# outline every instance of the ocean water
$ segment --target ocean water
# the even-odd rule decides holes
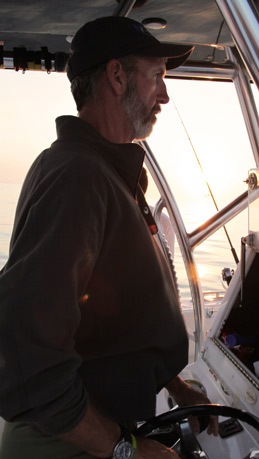
[[[223,268],[228,267],[235,270],[235,263],[225,234],[223,228],[210,237],[209,239],[195,249],[194,255],[197,265],[203,291],[223,291],[226,286],[222,281],[221,273]],[[7,261],[9,250],[9,246],[17,202],[21,188],[21,184],[4,183],[0,183],[0,270]],[[180,250],[175,240],[174,257],[174,261],[181,297],[186,298],[190,298],[189,284],[187,278],[185,269]],[[232,243],[236,250],[239,258],[240,252],[240,239],[247,234],[247,214],[243,212],[228,228]],[[183,206],[183,217],[185,224],[189,231],[197,226],[201,222],[194,222],[195,211],[191,212]]]
[[[5,183],[0,183],[0,269],[3,267],[7,260],[9,251],[9,246],[15,213],[15,211],[21,187],[21,184]]]

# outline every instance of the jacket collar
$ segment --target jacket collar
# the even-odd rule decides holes
[[[56,119],[57,131],[58,140],[73,140],[73,142],[81,143],[85,143],[86,147],[88,146],[106,161],[113,166],[125,182],[131,191],[134,197],[136,196],[137,186],[145,154],[144,149],[140,146],[134,143],[115,144],[109,141],[103,137],[90,125],[78,117],[72,116],[62,116]]]
[[[156,234],[157,227],[139,184],[138,186],[139,178],[141,172],[145,154],[144,150],[141,146],[134,143],[117,144],[110,142],[104,138],[90,125],[81,119],[73,116],[62,116],[56,119],[57,131],[58,140],[72,141],[80,144],[85,143],[85,147],[89,147],[106,161],[111,164],[125,182],[136,200],[143,216],[147,223],[152,234]]]

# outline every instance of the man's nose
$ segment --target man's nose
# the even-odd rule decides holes
[[[169,102],[169,97],[168,95],[166,86],[164,80],[161,81],[160,90],[158,96],[159,103],[166,104]]]

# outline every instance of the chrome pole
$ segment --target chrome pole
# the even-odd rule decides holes
[[[222,227],[228,222],[248,207],[248,192],[246,191],[232,202],[225,207],[200,226],[198,227],[189,234],[189,242],[192,249],[193,250],[200,244],[210,237],[214,233]]]
[[[252,0],[215,0],[227,24],[236,46],[252,78],[258,89],[259,89],[259,15],[254,3]]]
[[[236,71],[233,79],[243,115],[252,149],[255,160],[257,167],[259,167],[259,120],[258,113],[254,99],[252,91],[250,82],[246,71],[242,61],[236,50],[232,51],[229,47],[226,51],[229,60],[233,63],[236,68]],[[259,29],[258,34],[259,36]]]
[[[121,0],[116,8],[113,13],[113,16],[123,16],[127,17],[128,15],[131,11],[136,1],[137,0]]]

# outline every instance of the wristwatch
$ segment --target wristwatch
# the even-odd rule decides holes
[[[111,459],[134,459],[136,451],[136,440],[134,436],[128,431],[122,427],[121,430],[121,437],[117,444],[115,445]]]

